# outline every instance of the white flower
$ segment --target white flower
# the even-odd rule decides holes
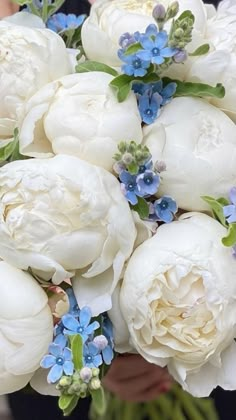
[[[181,66],[177,65],[171,66],[168,75],[186,81],[201,82],[213,85],[221,83],[225,86],[226,92],[225,97],[221,99],[213,98],[210,101],[225,112],[236,122],[236,75],[235,71],[236,65],[236,7],[235,0],[225,0],[220,2],[217,10],[212,7],[208,10],[208,18],[205,27],[202,28],[202,39],[198,40],[194,37],[195,47],[208,43],[211,47],[209,53],[202,56],[191,58]]]
[[[89,59],[105,63],[111,66],[118,67],[121,63],[117,55],[117,51],[119,47],[119,39],[121,35],[127,32],[132,33],[139,31],[144,32],[148,25],[155,22],[152,16],[152,12],[155,6],[158,2],[157,0],[144,1],[134,0],[97,0],[92,6],[89,18],[85,22],[82,28],[82,41],[85,52]],[[195,29],[199,30],[205,27],[206,13],[203,4],[201,0],[179,0],[180,8],[180,12],[191,9],[195,15]],[[173,1],[169,0],[162,1],[164,6],[168,6]]]
[[[16,391],[24,387],[30,380],[39,365],[42,358],[47,351],[53,335],[53,327],[52,316],[48,304],[47,295],[30,274],[17,269],[9,265],[1,260],[0,265],[1,286],[0,301],[0,394],[4,394]]]
[[[236,265],[231,254],[231,249],[222,246],[221,239],[226,233],[226,229],[215,220],[204,214],[196,213],[187,213],[178,221],[160,226],[155,235],[136,249],[129,262],[125,273],[120,296],[121,311],[128,327],[133,347],[149,362],[162,366],[166,366],[175,379],[189,392],[198,397],[207,396],[218,385],[229,390],[236,389],[236,346],[234,339],[236,332]],[[119,325],[115,328],[121,332]]]
[[[20,128],[20,149],[23,154],[35,157],[46,157],[61,153],[73,155],[111,171],[114,163],[113,157],[117,150],[118,143],[123,140],[128,141],[135,140],[136,143],[140,143],[142,139],[141,121],[135,96],[132,91],[125,102],[119,103],[114,92],[109,86],[112,76],[102,72],[91,72],[70,75],[47,85],[34,95],[25,105],[23,121]]]
[[[25,22],[18,19],[19,24],[6,20],[0,21],[0,140],[0,147],[7,143],[12,137],[14,129],[17,125],[18,116],[23,102],[31,96],[40,88],[47,83],[71,72],[71,66],[65,45],[60,36],[47,29],[41,28],[21,26]]]
[[[46,280],[52,277],[53,283],[58,284],[67,278],[73,276],[75,270],[79,270],[74,284],[79,306],[89,305],[94,312],[102,312],[110,307],[111,303],[110,296],[118,280],[125,261],[131,255],[136,235],[136,231],[129,206],[121,191],[119,181],[112,175],[103,169],[71,156],[59,155],[51,159],[33,159],[13,162],[4,166],[0,171],[0,257],[19,268],[26,269],[30,267],[40,276]]]
[[[205,210],[209,209],[206,203],[200,197],[206,195],[218,197],[222,196],[227,197],[230,189],[236,182],[236,128],[233,122],[219,109],[201,99],[185,97],[173,99],[171,103],[164,107],[161,114],[153,124],[144,128],[144,142],[150,149],[154,160],[163,160],[166,164],[167,170],[162,173],[162,181],[158,193],[172,196],[176,200],[179,207],[186,210]]]

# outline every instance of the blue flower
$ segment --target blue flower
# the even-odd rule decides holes
[[[47,28],[57,33],[70,29],[76,29],[81,26],[87,16],[85,15],[76,16],[75,14],[69,14],[67,15],[63,13],[57,13],[55,14],[49,18],[46,24]]]
[[[140,77],[144,76],[147,72],[147,70],[150,65],[150,60],[144,60],[138,57],[137,54],[125,55],[123,51],[119,49],[118,54],[119,58],[126,64],[121,67],[122,71],[126,74],[130,76],[133,75],[136,77]]]
[[[173,82],[169,83],[163,88],[163,84],[162,80],[157,81],[159,82],[151,83],[147,83],[139,82],[133,83],[132,88],[133,92],[139,95],[143,95],[147,92],[150,96],[155,93],[158,93],[162,98],[161,106],[163,106],[170,102],[174,95],[176,91],[177,84]]]
[[[147,170],[143,173],[138,175],[137,179],[137,183],[140,193],[141,191],[142,196],[148,195],[152,195],[156,193],[159,187],[160,183],[160,176],[158,175],[154,172],[150,170]]]
[[[119,39],[119,44],[123,50],[124,50],[130,46],[131,45],[135,43],[136,43],[136,39],[135,39],[134,35],[127,32],[123,34],[122,34],[120,38]]]
[[[148,93],[144,93],[143,95],[138,98],[138,106],[141,118],[144,123],[148,124],[152,124],[155,120],[159,114],[162,101],[162,97],[157,93],[150,95]]]
[[[50,370],[47,377],[48,383],[54,383],[58,381],[64,373],[64,374],[69,376],[73,375],[74,369],[74,365],[72,361],[72,352],[68,347],[64,347],[64,342],[58,340],[49,345],[49,355],[44,356],[40,364],[41,367],[46,369],[50,368]]]
[[[155,37],[151,37],[146,35],[141,36],[139,41],[142,46],[145,50],[141,50],[136,53],[137,57],[145,61],[149,61],[153,63],[158,65],[162,64],[165,60],[165,58],[169,58],[175,55],[178,49],[174,48],[166,47],[168,40],[168,36],[165,30],[157,33]]]
[[[141,174],[145,172],[147,170],[151,170],[153,167],[153,163],[151,158],[151,154],[150,157],[144,164],[139,166],[139,172],[137,173]]]
[[[171,197],[167,196],[164,196],[154,202],[154,209],[156,214],[158,218],[158,220],[168,223],[172,221],[175,213],[176,213],[177,209],[177,207],[176,203]]]
[[[223,209],[224,216],[225,216],[228,223],[232,223],[236,222],[236,187],[234,187],[230,190],[230,194],[229,196],[232,204],[224,206]]]
[[[74,294],[74,292],[72,288],[71,287],[66,290],[69,300],[69,305],[70,305],[68,313],[75,317],[79,317],[80,313],[80,309],[79,308],[78,303]]]
[[[89,343],[86,345],[85,343],[83,350],[83,354],[84,366],[91,368],[95,367],[99,367],[102,363],[102,358],[100,352],[100,351],[93,343]]]
[[[104,350],[102,352],[103,359],[105,363],[105,364],[109,365],[113,359],[114,358],[114,354],[113,350],[114,346],[113,327],[112,323],[107,315],[103,314],[103,320],[102,325],[103,333],[107,339],[108,340],[108,344]]]
[[[64,329],[64,334],[70,335],[79,334],[82,336],[84,342],[86,342],[89,337],[94,331],[100,327],[99,322],[95,321],[90,324],[89,325],[91,318],[91,311],[89,307],[83,307],[80,311],[79,320],[76,319],[76,318],[69,314],[67,314],[62,317],[62,321],[66,329]]]
[[[127,171],[125,170],[121,172],[119,176],[121,181],[121,187],[122,191],[129,202],[133,205],[137,204],[138,202],[137,196],[142,196],[140,192],[139,191],[137,184],[137,175],[132,175]]]

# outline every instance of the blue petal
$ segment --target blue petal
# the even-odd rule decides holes
[[[234,188],[231,188],[230,193],[230,199],[233,204],[236,205],[236,187],[232,187]]]
[[[168,98],[173,96],[175,94],[177,86],[177,84],[173,82],[172,82],[168,84],[167,84],[163,90],[161,92],[162,97],[168,97]]]
[[[67,347],[66,347],[63,352],[64,359],[67,361],[71,361],[72,359],[72,353],[71,349],[70,349]]]
[[[127,191],[126,195],[125,195],[128,201],[133,205],[137,204],[138,202],[138,201],[137,197],[135,193],[131,191]]]
[[[145,61],[150,62],[152,58],[152,55],[150,51],[148,50],[141,50],[136,53],[137,57],[143,61]]]
[[[152,63],[159,65],[163,63],[165,61],[163,57],[159,56],[153,56],[152,59]]]
[[[158,32],[158,29],[156,25],[154,24],[149,24],[147,28],[146,29],[145,34],[150,37],[151,36],[156,36]]]
[[[69,361],[65,361],[63,365],[63,369],[65,373],[65,374],[70,376],[73,375],[74,370],[74,366],[73,362]]]
[[[86,334],[90,335],[91,333],[100,327],[100,325],[98,321],[95,321],[92,323],[87,327],[85,333],[86,331]]]
[[[75,332],[76,332],[80,325],[76,319],[71,315],[69,314],[67,314],[62,317],[62,321],[64,325],[66,328]]]
[[[61,365],[55,364],[51,369],[47,377],[48,382],[50,383],[54,383],[58,381],[61,377],[63,373],[63,366]]]
[[[44,356],[40,363],[40,365],[41,367],[46,369],[50,368],[55,365],[56,361],[56,358],[54,356],[50,355],[45,355],[47,356]]]
[[[235,210],[235,205],[231,204],[231,205],[224,206],[223,209],[224,216],[227,217],[232,216],[230,215],[234,214]]]
[[[164,48],[161,50],[161,54],[162,56],[167,58],[170,57],[174,56],[178,51],[177,49],[171,48],[169,47],[165,47],[167,48]]]
[[[112,349],[109,345],[107,346],[106,346],[104,350],[102,352],[103,359],[105,363],[105,364],[110,365],[112,360],[114,356],[114,354]]]
[[[155,40],[155,47],[159,49],[162,49],[166,44],[168,40],[168,36],[166,32],[164,31],[162,31],[158,33]]]
[[[119,177],[122,183],[127,184],[129,184],[131,182],[135,182],[136,180],[136,176],[132,175],[127,171],[126,172],[125,170],[120,173]]]
[[[79,317],[81,326],[86,327],[87,327],[91,319],[91,309],[88,307],[83,307],[80,312],[80,316]]]
[[[59,335],[55,338],[54,343],[61,347],[61,349],[64,349],[65,345],[66,347],[67,341],[66,337],[62,334],[61,334]]]
[[[61,355],[62,353],[62,349],[59,345],[52,343],[49,346],[49,351],[53,356],[57,357]]]
[[[92,356],[93,356],[97,355],[99,351],[97,347],[92,343],[89,343],[88,346],[88,353]]]
[[[98,367],[103,363],[101,355],[100,354],[95,356],[94,355],[93,362],[94,366],[97,367]]]
[[[143,35],[141,36],[139,41],[142,46],[145,50],[149,50],[149,51],[153,49],[155,45],[152,39],[151,39],[147,36],[145,35]]]

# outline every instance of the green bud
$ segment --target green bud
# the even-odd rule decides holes
[[[99,376],[100,371],[99,368],[92,368],[92,373],[93,377],[95,377]]]
[[[120,142],[118,146],[118,149],[122,155],[123,154],[126,152],[127,148],[127,146],[125,142]]]
[[[101,382],[99,378],[92,378],[92,379],[89,384],[90,389],[92,390],[96,390],[100,388],[101,386]]]
[[[169,5],[167,9],[166,16],[166,20],[172,19],[173,18],[178,14],[179,10],[179,5],[178,1],[175,1]]]
[[[182,28],[178,28],[174,33],[175,38],[180,38],[181,39],[184,35],[184,30]]]
[[[122,162],[126,165],[128,165],[133,162],[134,159],[132,154],[128,152],[127,152],[123,155],[122,160]]]
[[[127,149],[128,152],[132,154],[136,151],[137,147],[137,144],[133,141],[132,140]]]
[[[71,377],[63,376],[62,376],[59,382],[59,384],[61,387],[65,387],[70,386],[72,382],[72,378]]]
[[[80,392],[78,396],[81,398],[86,398],[87,396],[87,392]]]

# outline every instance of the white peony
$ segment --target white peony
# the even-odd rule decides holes
[[[173,196],[180,208],[187,210],[197,210],[201,211],[209,209],[206,203],[200,197],[206,195],[217,197],[223,196],[227,197],[231,187],[236,184],[236,128],[233,122],[219,109],[201,99],[183,97],[174,99],[171,103],[164,107],[159,118],[151,125],[144,127],[144,142],[149,148],[153,156],[153,161],[162,160],[166,163],[167,169],[162,175],[162,181],[158,193]]]
[[[24,387],[30,380],[34,373],[39,367],[42,357],[46,354],[53,335],[53,325],[51,312],[48,303],[47,295],[31,275],[15,268],[2,261],[1,260],[0,265],[1,288],[0,299],[0,394],[4,394],[16,391]]]
[[[121,63],[117,55],[117,51],[119,47],[119,39],[121,35],[127,32],[132,33],[139,31],[144,32],[148,25],[155,22],[152,16],[152,12],[155,6],[158,2],[157,0],[144,1],[136,0],[97,0],[92,6],[89,18],[85,22],[82,28],[82,40],[84,49],[87,56],[90,59],[105,63],[111,66],[119,67]],[[195,16],[195,30],[200,31],[205,27],[206,13],[202,0],[179,0],[180,12],[191,9]],[[173,0],[165,0],[161,3],[167,7]]]
[[[210,101],[229,115],[232,120],[236,123],[236,76],[235,72],[236,64],[236,7],[235,0],[225,0],[220,2],[217,10],[212,7],[208,9],[208,17],[205,28],[203,27],[201,33],[202,39],[198,41],[195,33],[193,39],[196,47],[206,43],[210,45],[210,52],[205,55],[188,59],[187,62],[180,66],[175,65],[170,67],[168,75],[172,77],[187,81],[207,83],[207,84],[214,85],[221,83],[225,86],[226,94],[223,99],[213,98]]]
[[[124,102],[119,103],[114,92],[109,86],[112,76],[106,73],[98,72],[85,73],[69,75],[44,87],[31,98],[25,106],[23,119],[20,129],[20,149],[23,154],[34,157],[48,157],[54,154],[64,153],[79,157],[92,163],[111,171],[114,163],[113,156],[117,151],[117,146],[120,141],[129,141],[134,140],[139,144],[142,140],[141,121],[135,96],[132,92]]]
[[[236,333],[236,266],[229,248],[224,247],[220,240],[226,233],[226,229],[215,220],[205,214],[195,213],[187,213],[178,221],[160,226],[155,235],[137,248],[129,261],[124,277],[120,298],[121,310],[128,327],[132,346],[148,361],[163,367],[167,366],[172,376],[189,392],[198,397],[207,396],[218,385],[228,390],[236,389],[236,344],[234,340]],[[119,333],[118,341],[121,347],[122,341],[121,333],[122,319],[121,324],[115,326]],[[112,320],[116,323],[116,315]],[[124,352],[128,348],[124,344]]]
[[[13,162],[0,169],[0,257],[19,268],[24,269],[30,267],[39,275],[46,280],[52,279],[54,283],[58,284],[67,278],[72,277],[77,269],[76,295],[80,306],[89,305],[95,313],[110,308],[111,302],[110,296],[116,285],[125,261],[131,254],[136,236],[136,231],[129,206],[121,191],[119,182],[113,175],[101,168],[89,164],[75,157],[59,155],[51,159],[33,159]]]
[[[12,137],[14,129],[17,125],[18,116],[23,102],[31,96],[40,88],[47,83],[71,72],[71,66],[65,44],[59,35],[45,28],[31,27],[24,26],[25,19],[15,19],[14,22],[7,20],[0,21],[0,127],[0,147],[4,146]],[[28,14],[24,13],[23,16]]]

